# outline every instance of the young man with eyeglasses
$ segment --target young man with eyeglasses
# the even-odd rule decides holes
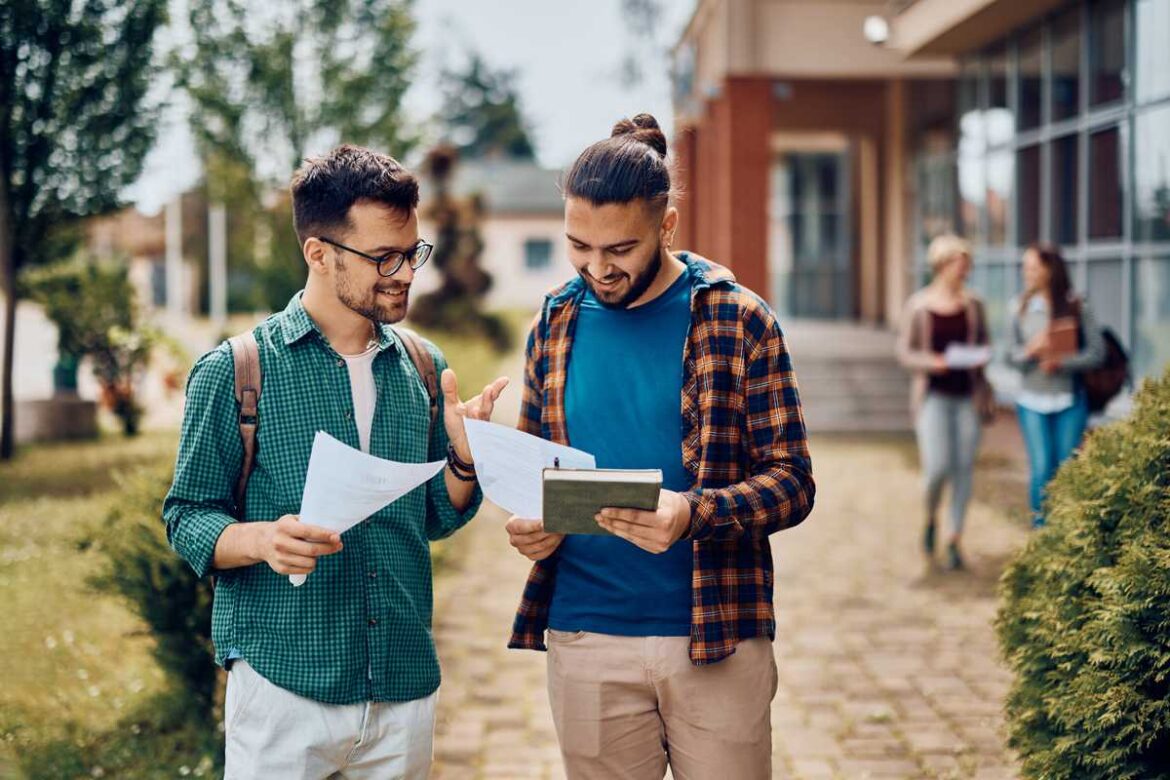
[[[429,541],[450,535],[472,518],[481,500],[463,419],[487,420],[507,380],[501,377],[468,402],[460,402],[455,376],[434,344],[426,343],[441,376],[440,410],[432,426],[428,394],[399,334],[389,326],[405,317],[412,278],[433,248],[418,236],[418,182],[391,157],[344,145],[322,157],[307,160],[292,181],[294,223],[308,270],[307,283],[284,310],[254,328],[263,378],[254,466],[240,507],[232,496],[244,457],[231,348],[226,342],[198,360],[191,372],[174,482],[162,508],[170,544],[201,575],[217,576],[212,632],[217,662],[229,670],[225,712],[227,778],[426,777],[430,767],[435,697],[441,675],[431,634],[432,592]],[[406,463],[448,458],[448,467],[428,484],[378,512],[341,537],[333,531],[300,523],[297,516],[313,439],[318,430],[376,456]],[[293,588],[286,575],[311,573],[305,585]]]

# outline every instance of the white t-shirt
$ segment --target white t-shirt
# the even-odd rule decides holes
[[[355,355],[340,355],[346,362],[350,380],[355,422],[357,426],[361,451],[368,453],[373,420],[375,411],[377,391],[372,369],[372,363],[378,352],[378,346],[374,345],[361,354]]]

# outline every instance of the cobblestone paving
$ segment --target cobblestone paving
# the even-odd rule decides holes
[[[774,777],[781,778],[1011,778],[1017,775],[1003,741],[1001,703],[1010,679],[999,664],[993,631],[996,579],[1009,553],[1023,541],[1024,531],[985,504],[972,505],[965,542],[969,570],[953,574],[925,564],[920,549],[921,517],[918,477],[904,441],[828,439],[812,442],[819,497],[813,515],[801,526],[772,537],[777,564],[778,660],[780,684],[773,708]],[[529,565],[507,543],[502,512],[490,507],[453,540],[449,566],[436,585],[436,638],[444,669],[436,737],[435,778],[560,778],[564,776],[547,702],[544,653],[505,649],[513,613]],[[515,410],[504,407],[495,419],[510,420]]]

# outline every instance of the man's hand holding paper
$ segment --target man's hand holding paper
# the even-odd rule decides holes
[[[257,536],[254,557],[264,561],[277,573],[291,575],[306,575],[315,569],[318,557],[339,552],[343,546],[339,533],[322,527],[301,523],[297,515],[285,515],[275,522],[262,524],[260,532]]]
[[[397,463],[372,456],[348,446],[324,432],[318,432],[311,453],[302,500],[300,521],[333,532],[339,535],[376,512],[430,480],[444,468],[445,461],[416,464]],[[301,573],[289,577],[294,585],[304,584],[306,574]]]

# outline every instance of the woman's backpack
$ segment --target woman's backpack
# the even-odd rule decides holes
[[[1086,394],[1090,412],[1095,413],[1103,411],[1110,401],[1119,394],[1130,380],[1130,359],[1119,338],[1109,327],[1103,327],[1100,332],[1105,344],[1105,356],[1101,364],[1094,368],[1082,372],[1079,377]],[[1079,299],[1076,304],[1077,321],[1082,321]],[[1085,335],[1082,331],[1080,335],[1081,344],[1085,344]]]

